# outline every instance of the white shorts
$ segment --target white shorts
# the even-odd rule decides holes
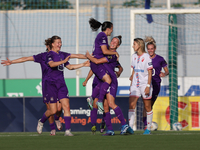
[[[150,87],[150,91],[149,95],[145,95],[145,91],[144,93],[146,86],[147,85],[141,85],[138,87],[137,87],[134,85],[130,87],[130,97],[134,96],[132,97],[138,97],[142,96],[143,99],[151,99],[152,97],[152,84]]]

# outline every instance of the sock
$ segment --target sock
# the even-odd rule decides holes
[[[105,113],[105,117],[104,118],[106,125],[107,129],[109,130],[113,130],[113,128],[111,122],[111,117],[110,112],[106,112],[108,113]]]
[[[41,119],[41,122],[43,123],[50,117],[46,117],[45,113],[44,113]]]
[[[147,127],[147,117],[143,117],[144,128],[146,125]]]
[[[59,118],[55,113],[54,118],[55,120],[59,120]]]
[[[64,116],[65,126],[65,130],[69,130],[70,129],[71,121],[71,116]]]
[[[54,121],[53,123],[49,123],[51,130],[55,130],[55,126]]]
[[[92,112],[91,110],[91,116],[90,114],[91,118],[91,124],[92,126],[96,126],[97,114],[97,110],[99,109],[93,108]]]
[[[100,83],[96,85],[92,92],[91,98],[92,96],[93,100],[98,97],[101,85],[101,83]]]
[[[103,114],[102,123],[105,123],[105,120],[104,119],[106,114],[105,113],[104,111]]]
[[[118,118],[121,122],[121,125],[125,125],[126,123],[122,112],[119,106],[117,106],[114,110],[115,113]]]
[[[147,112],[147,129],[150,130],[151,128],[152,121],[153,115],[153,111],[149,111],[151,112]]]
[[[135,116],[135,109],[129,109],[128,115],[129,121],[129,125],[132,129],[133,127]]]
[[[104,97],[106,94],[109,87],[109,84],[107,82],[103,82],[105,83],[102,83],[102,85],[100,89],[99,98],[98,102],[103,102],[104,98]]]

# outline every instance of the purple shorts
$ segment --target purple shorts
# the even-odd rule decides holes
[[[91,62],[91,66],[90,64],[91,69],[95,75],[98,79],[102,80],[103,76],[107,73],[108,73],[108,72],[103,64],[98,64],[98,65]]]
[[[51,81],[47,82],[45,89],[46,89],[46,93],[45,91],[46,95],[47,103],[57,103],[58,100],[65,98],[69,98],[68,93],[68,89],[65,83],[61,82],[60,82]]]

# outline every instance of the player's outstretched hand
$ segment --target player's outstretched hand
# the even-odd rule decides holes
[[[68,62],[70,58],[70,56],[69,56],[64,59],[64,63]]]
[[[7,60],[1,60],[1,64],[4,66],[7,66],[12,64],[11,59],[10,61],[7,57]]]
[[[85,67],[89,67],[90,65],[90,61],[88,60],[83,63],[83,64]]]

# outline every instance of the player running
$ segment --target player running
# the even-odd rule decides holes
[[[63,72],[65,67],[70,70],[76,69],[80,68],[84,66],[88,66],[89,62],[87,61],[81,64],[69,64],[68,59],[71,58],[77,58],[86,59],[85,55],[79,54],[73,54],[62,52],[60,51],[62,44],[61,38],[58,36],[54,36],[51,38],[51,42],[50,46],[51,50],[48,54],[46,60],[46,64],[47,64],[49,68],[47,73],[48,77],[46,84],[45,82],[46,95],[45,95],[48,101],[50,108],[43,115],[41,119],[39,119],[37,127],[37,131],[40,135],[42,132],[43,124],[50,116],[55,114],[57,110],[56,103],[57,103],[57,99],[61,102],[62,108],[64,112],[65,129],[65,136],[73,136],[73,135],[70,128],[71,122],[71,118],[69,100],[68,91],[67,87],[65,83],[64,76]]]
[[[144,40],[140,38],[136,38],[135,40],[134,38],[133,48],[135,52],[136,53],[132,55],[132,59],[131,66],[133,69],[132,74],[130,78],[131,82],[130,88],[129,105],[129,110],[128,114],[129,122],[129,126],[133,127],[133,125],[135,117],[135,108],[138,100],[140,96],[142,96],[144,104],[144,106],[147,112],[147,128],[143,134],[150,134],[150,129],[152,121],[153,113],[152,109],[151,108],[152,86],[151,83],[152,74],[152,70],[153,68],[151,59],[149,55],[145,51],[145,45]]]
[[[28,61],[33,61],[37,63],[40,63],[41,68],[42,72],[42,87],[43,103],[45,103],[47,110],[50,109],[49,105],[45,96],[46,89],[45,88],[45,83],[48,77],[47,74],[49,68],[46,64],[45,62],[47,55],[50,50],[49,44],[51,39],[50,38],[45,40],[45,44],[47,49],[46,48],[46,52],[35,55],[32,56],[19,58],[14,60],[9,60],[7,57],[7,60],[2,60],[1,64],[3,64],[5,66],[12,65],[10,64],[22,63]],[[58,130],[60,130],[62,129],[62,125],[60,121],[59,122],[59,118],[62,112],[61,107],[61,105],[58,101],[57,103],[57,110],[56,114],[49,117],[49,119],[48,119],[51,130],[50,135],[55,135],[56,133],[54,121],[54,117],[55,118],[55,122],[57,126]]]

